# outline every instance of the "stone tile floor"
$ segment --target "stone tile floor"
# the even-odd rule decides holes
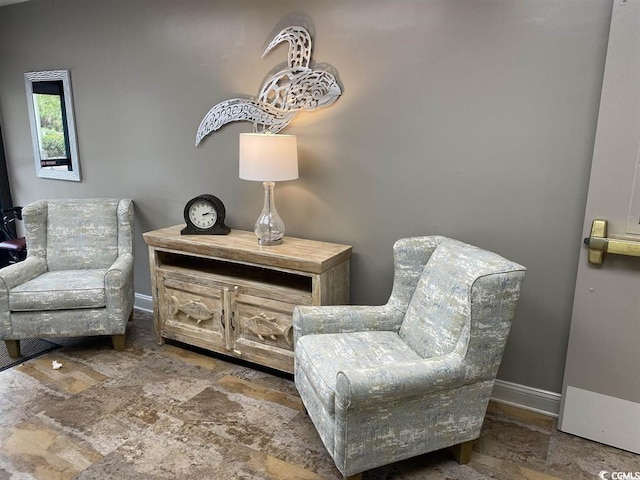
[[[124,479],[129,480],[184,479],[304,480],[341,478],[305,413],[290,377],[283,377],[168,344],[159,347],[153,340],[151,315],[137,310],[128,330],[126,351],[114,352],[108,337],[69,339],[64,347],[0,373],[0,480]],[[400,479],[407,480],[545,479],[596,480],[600,471],[640,472],[640,456],[558,432],[553,418],[490,402],[481,437],[476,441],[470,464],[462,466],[454,462],[449,451],[439,451],[363,473],[364,480]],[[53,370],[50,363],[55,359],[64,365],[60,370]]]

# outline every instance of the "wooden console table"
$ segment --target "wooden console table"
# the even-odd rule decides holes
[[[158,343],[162,344],[167,338],[246,360],[286,372],[293,373],[293,347],[292,312],[295,305],[316,305],[347,304],[349,300],[349,269],[352,246],[285,237],[281,246],[260,246],[253,232],[233,230],[227,235],[180,235],[183,224],[142,234],[149,248],[152,291],[154,303],[155,329]]]

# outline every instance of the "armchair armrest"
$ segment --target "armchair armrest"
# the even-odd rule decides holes
[[[107,292],[114,289],[121,289],[127,282],[133,272],[134,260],[132,255],[127,253],[118,256],[115,261],[105,273],[105,285]]]
[[[293,316],[294,342],[301,336],[313,334],[334,333],[342,333],[377,330],[398,331],[403,318],[403,313],[388,305],[374,306],[336,305],[338,306],[298,306],[294,309]]]
[[[9,298],[9,291],[13,288],[33,279],[47,271],[46,259],[34,256],[29,256],[26,260],[6,267],[0,270],[0,315],[3,321],[9,322],[5,324],[5,328],[11,328],[9,320],[10,311]]]
[[[336,388],[336,409],[340,404],[343,408],[357,404],[366,404],[393,401],[403,398],[420,396],[441,390],[463,385],[465,371],[462,357],[458,354],[453,353],[448,355],[399,364],[390,364],[364,369],[354,369],[344,370],[337,373]]]
[[[0,289],[7,292],[11,289],[37,277],[47,271],[46,260],[43,258],[33,256],[29,256],[28,258],[21,262],[10,265],[0,270]]]
[[[105,274],[104,278],[105,282],[106,304],[109,315],[113,317],[117,322],[121,322],[122,334],[126,327],[126,319],[130,312],[133,304],[133,276],[134,260],[132,255],[128,253],[117,256],[115,261]]]

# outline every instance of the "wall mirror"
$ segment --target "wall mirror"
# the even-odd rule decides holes
[[[25,72],[25,83],[36,170],[37,177],[56,179],[80,181],[80,174],[70,78],[68,70]]]

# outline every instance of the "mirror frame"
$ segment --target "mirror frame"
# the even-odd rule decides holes
[[[42,178],[77,181],[81,180],[78,154],[77,143],[70,76],[69,70],[54,70],[50,71],[42,71],[28,72],[24,74],[33,149],[35,159],[36,175]],[[71,170],[59,170],[43,167],[38,136],[38,126],[36,118],[33,96],[33,84],[44,81],[62,81],[66,114],[66,135],[68,139],[71,164]]]

